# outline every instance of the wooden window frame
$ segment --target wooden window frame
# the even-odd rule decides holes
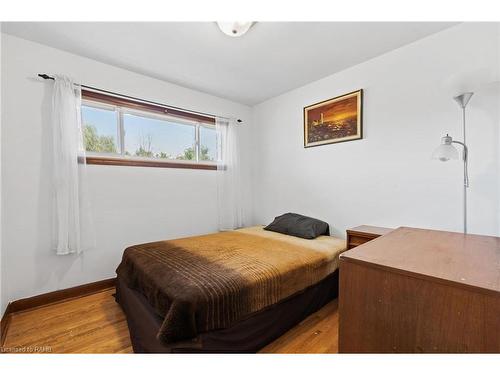
[[[101,93],[83,89],[82,92],[82,100],[99,103],[112,106],[141,111],[164,116],[166,115],[199,123],[211,126],[215,126],[215,118],[171,108],[164,106]],[[90,165],[103,165],[122,166],[145,167],[168,168],[192,169],[205,170],[217,170],[217,163],[189,162],[147,159],[145,158],[132,158],[120,156],[88,155],[85,162]]]

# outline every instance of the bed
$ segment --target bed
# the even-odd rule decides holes
[[[320,236],[313,240],[299,238],[269,231],[257,226],[233,231],[137,245],[126,249],[117,271],[117,288],[116,299],[126,314],[134,352],[147,353],[218,352],[255,352],[281,335],[306,317],[336,297],[338,292],[338,256],[346,248],[344,240],[328,236]]]

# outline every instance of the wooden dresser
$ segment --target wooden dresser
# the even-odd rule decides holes
[[[402,227],[394,230],[373,241],[368,242],[342,254],[340,258],[339,328],[339,352],[344,353],[392,353],[493,352],[500,353],[500,238]]]

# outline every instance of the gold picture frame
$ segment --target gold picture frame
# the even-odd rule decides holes
[[[363,135],[363,90],[362,89],[336,97],[304,107],[304,148],[362,139]]]

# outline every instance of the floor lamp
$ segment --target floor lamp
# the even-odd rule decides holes
[[[447,134],[446,136],[442,137],[441,144],[434,152],[432,155],[432,159],[437,159],[444,162],[453,159],[458,159],[458,151],[453,145],[453,143],[461,145],[463,148],[462,158],[464,171],[463,184],[463,231],[465,235],[467,232],[467,190],[469,186],[468,171],[468,148],[466,142],[466,107],[473,94],[471,91],[454,97],[454,100],[458,103],[462,110],[463,136],[463,142],[453,140],[453,138]]]

